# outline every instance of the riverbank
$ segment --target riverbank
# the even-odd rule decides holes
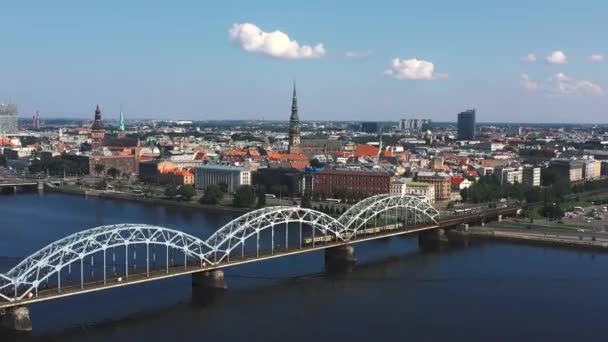
[[[145,197],[127,193],[98,190],[84,189],[65,187],[45,187],[45,191],[50,192],[79,196],[92,196],[102,198],[115,199],[150,204],[194,208],[198,208],[213,211],[219,211],[241,213],[245,213],[252,210],[251,208],[240,208],[217,205],[202,204],[194,201],[181,201],[158,198]]]
[[[583,249],[590,249],[608,252],[608,234],[604,233],[578,232],[548,231],[550,230],[526,230],[504,229],[493,227],[471,227],[468,231],[457,233],[460,235],[467,236],[472,238],[500,240],[521,243],[539,245],[545,245]]]

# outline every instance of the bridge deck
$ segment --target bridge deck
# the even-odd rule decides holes
[[[432,226],[427,223],[405,229],[381,232],[374,234],[369,234],[355,238],[348,242],[317,242],[313,245],[293,248],[280,248],[255,254],[233,257],[229,260],[212,266],[189,265],[185,267],[183,265],[166,268],[152,270],[148,273],[142,272],[129,274],[127,278],[123,275],[108,277],[105,285],[103,280],[85,282],[82,288],[80,282],[62,285],[60,293],[56,288],[51,289],[39,290],[37,297],[13,302],[0,302],[0,310],[12,307],[19,306],[92,292],[142,283],[201,272],[209,271],[286,256],[299,254],[368,241],[408,234],[438,228],[437,224]]]

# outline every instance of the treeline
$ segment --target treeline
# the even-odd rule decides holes
[[[63,176],[65,171],[65,174],[73,175],[76,174],[85,174],[89,171],[86,163],[63,159],[59,156],[54,157],[43,157],[40,159],[36,159],[32,160],[29,171],[33,173],[38,173],[45,172],[52,176]]]

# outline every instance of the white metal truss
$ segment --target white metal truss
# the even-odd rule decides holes
[[[315,210],[298,207],[281,206],[264,208],[247,213],[231,221],[218,230],[205,241],[189,234],[168,228],[139,224],[123,224],[102,226],[76,233],[52,243],[36,252],[22,261],[5,274],[0,274],[0,299],[11,301],[20,300],[33,293],[37,294],[39,285],[56,274],[59,288],[63,269],[75,263],[80,263],[81,273],[81,284],[83,284],[82,266],[85,258],[98,253],[103,254],[103,269],[104,285],[106,280],[106,253],[110,248],[123,247],[128,255],[129,246],[145,245],[147,254],[150,246],[165,246],[168,255],[170,249],[183,252],[184,259],[189,258],[208,266],[214,266],[229,260],[232,252],[240,250],[242,257],[245,258],[245,244],[249,239],[256,240],[256,252],[260,251],[260,234],[264,231],[270,229],[273,249],[275,245],[275,226],[285,225],[285,238],[287,243],[289,231],[289,224],[299,224],[300,245],[302,241],[302,225],[312,229],[313,242],[315,232],[327,236],[333,236],[335,241],[347,242],[357,236],[357,231],[366,225],[368,221],[380,214],[392,210],[405,209],[405,215],[412,215],[417,222],[430,222],[437,223],[438,213],[431,205],[417,197],[384,194],[368,198],[356,204],[337,219]],[[149,256],[146,255],[146,268],[149,273]],[[125,256],[127,276],[129,257]]]
[[[186,256],[197,259],[202,262],[211,263],[204,256],[212,248],[200,239],[180,231],[161,227],[139,224],[118,224],[98,227],[76,233],[48,245],[25,259],[0,278],[0,295],[9,301],[21,299],[33,291],[37,291],[39,285],[53,275],[60,274],[61,270],[75,262],[83,262],[84,258],[103,251],[105,271],[106,252],[109,248],[126,246],[125,250],[128,251],[128,245],[162,245],[169,249],[181,250]],[[15,298],[8,298],[1,293],[8,289],[14,290]]]
[[[339,221],[328,215],[315,210],[298,207],[279,206],[260,209],[241,216],[229,222],[213,234],[210,238],[206,240],[209,245],[213,246],[212,251],[206,254],[207,259],[212,260],[216,263],[222,262],[225,258],[229,257],[230,253],[239,246],[244,254],[244,244],[250,238],[255,236],[259,244],[259,234],[264,230],[285,224],[294,223],[305,224],[320,232],[322,234],[330,234],[335,236],[336,240],[343,240],[339,233],[344,229]]]
[[[437,224],[437,219],[440,213],[428,203],[416,196],[383,194],[370,197],[358,203],[345,212],[338,220],[345,229],[346,234],[340,234],[348,239],[356,235],[357,231],[363,227],[365,227],[367,222],[375,218],[380,214],[388,212],[392,210],[405,210],[404,217],[411,216],[416,223],[431,222]]]

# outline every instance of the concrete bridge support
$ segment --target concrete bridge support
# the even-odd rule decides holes
[[[442,244],[447,244],[448,240],[444,229],[438,229],[434,229],[422,231],[418,234],[419,246],[424,250],[435,250],[440,248]]]
[[[0,327],[7,330],[19,332],[28,332],[32,331],[32,322],[30,317],[29,308],[23,306],[16,307],[7,309],[3,312],[0,311]]]
[[[224,278],[224,274],[222,270],[215,270],[211,271],[194,273],[192,275],[192,286],[194,287],[206,289],[225,290],[227,289],[227,285]]]
[[[344,245],[341,246],[325,249],[325,266],[326,270],[332,271],[336,270],[338,271],[351,269],[356,263],[357,259],[354,253],[354,249],[352,245]]]
[[[227,289],[227,285],[225,281],[223,271],[219,270],[212,270],[214,271],[201,272],[192,274],[192,297],[193,303],[200,305],[207,305],[215,302],[217,298],[225,293]]]

